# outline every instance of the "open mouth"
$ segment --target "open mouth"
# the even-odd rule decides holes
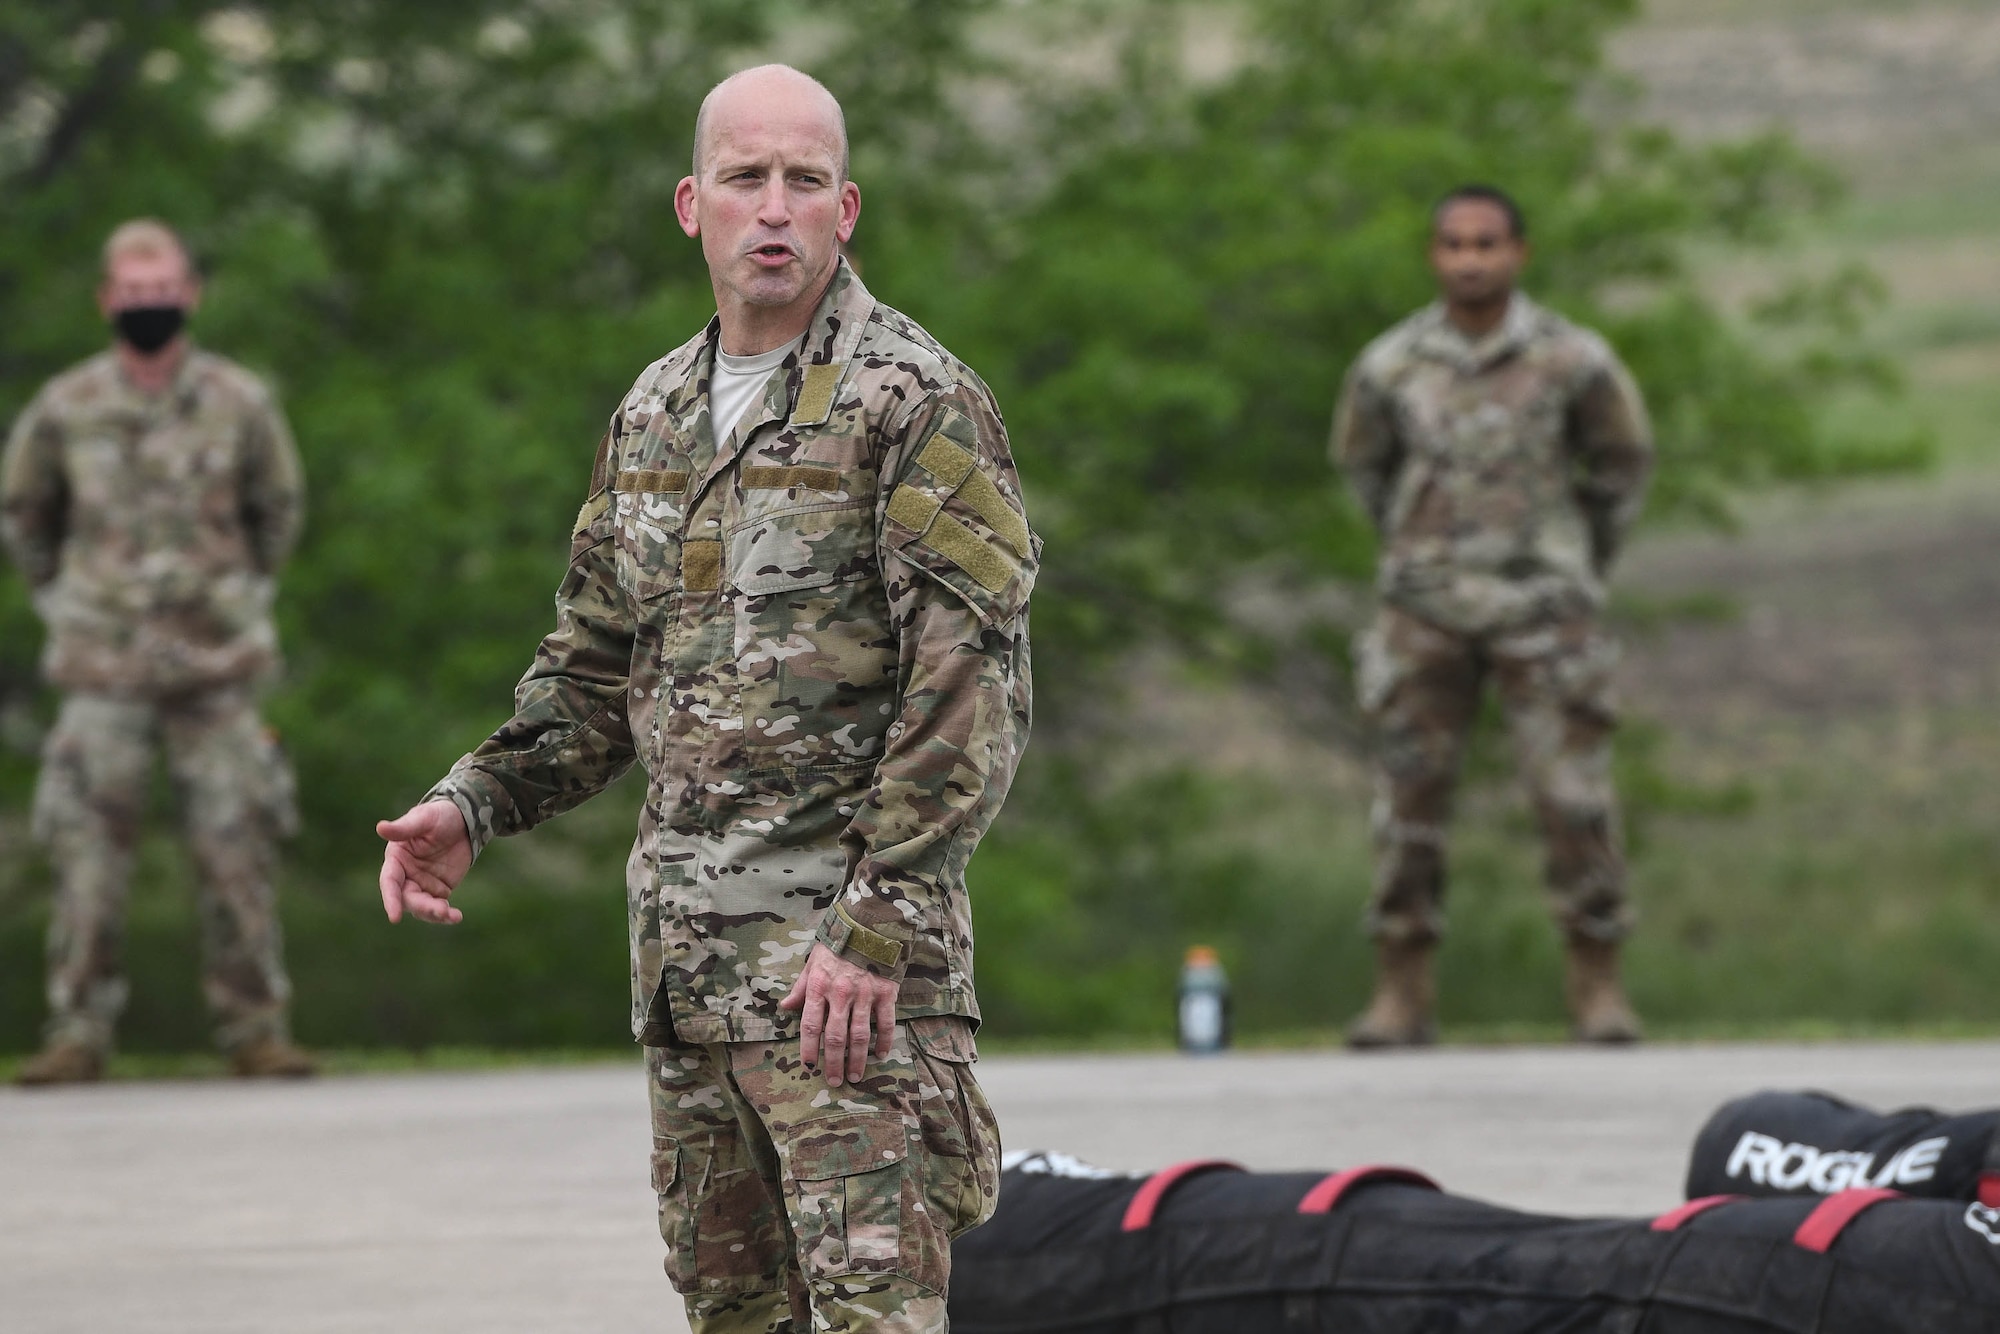
[[[790,259],[793,253],[788,246],[778,243],[772,243],[756,247],[749,252],[752,257],[767,263],[778,263]]]

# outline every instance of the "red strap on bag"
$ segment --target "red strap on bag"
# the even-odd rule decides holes
[[[1296,1211],[1301,1214],[1321,1214],[1330,1212],[1353,1187],[1369,1182],[1392,1181],[1422,1186],[1434,1191],[1441,1190],[1437,1183],[1423,1174],[1407,1168],[1381,1165],[1367,1165],[1333,1173],[1316,1184],[1299,1203]]]
[[[1886,1200],[1900,1197],[1900,1192],[1889,1189],[1872,1188],[1844,1190],[1828,1197],[1819,1204],[1798,1228],[1793,1237],[1795,1245],[1817,1253],[1826,1253],[1848,1225],[1862,1212]]]
[[[1981,1174],[1978,1182],[1977,1197],[1979,1203],[1990,1208],[2000,1208],[2000,1171],[1988,1171]]]
[[[1650,1226],[1651,1230],[1659,1232],[1671,1232],[1677,1230],[1691,1219],[1714,1208],[1742,1199],[1740,1195],[1720,1194],[1693,1199],[1654,1219]]]
[[[1142,1230],[1150,1226],[1166,1195],[1181,1182],[1194,1175],[1215,1170],[1244,1171],[1242,1166],[1230,1160],[1208,1159],[1188,1161],[1165,1168],[1149,1177],[1129,1203],[1120,1230],[1127,1232]]]

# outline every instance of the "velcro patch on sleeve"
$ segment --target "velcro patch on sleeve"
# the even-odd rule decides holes
[[[1020,575],[1020,567],[1010,558],[950,515],[938,514],[924,534],[924,543],[952,562],[990,592],[1001,593]]]
[[[601,436],[592,465],[591,486],[593,493],[606,489],[610,483],[615,451],[613,431],[608,428]]]
[[[1010,505],[992,481],[976,469],[968,474],[955,493],[958,500],[965,504],[1019,555],[1025,558],[1031,555],[1031,540],[1029,528],[1024,516]]]
[[[615,491],[632,493],[680,493],[685,490],[689,480],[689,473],[684,470],[629,469],[618,472],[614,486]]]
[[[976,461],[972,453],[940,433],[933,436],[917,457],[916,463],[932,474],[946,490],[958,487],[974,470]]]
[[[796,488],[827,492],[840,490],[839,472],[831,468],[806,465],[788,466],[749,466],[742,469],[742,484],[747,489],[789,489]]]
[[[833,401],[844,367],[844,362],[807,365],[791,419],[793,425],[813,425],[825,422],[830,415]]]
[[[582,534],[600,517],[606,512],[610,502],[610,495],[608,491],[600,491],[585,502],[579,511],[572,536]]]
[[[684,589],[691,592],[715,591],[721,587],[723,544],[718,540],[691,540],[682,544],[682,572]]]
[[[887,516],[911,529],[920,536],[926,533],[942,507],[943,501],[905,483],[894,491],[886,508]]]
[[[886,968],[893,968],[901,961],[903,950],[900,943],[868,928],[855,921],[842,904],[837,900],[834,908],[848,929],[845,948],[861,955]]]

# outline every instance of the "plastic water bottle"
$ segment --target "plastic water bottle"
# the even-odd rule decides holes
[[[1227,1048],[1230,1039],[1229,990],[1226,976],[1214,950],[1205,946],[1194,946],[1187,951],[1178,990],[1178,1036],[1181,1049],[1191,1054],[1213,1054]]]

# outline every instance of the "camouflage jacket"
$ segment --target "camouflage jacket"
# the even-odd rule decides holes
[[[576,805],[639,761],[649,784],[627,878],[635,1032],[642,1040],[747,1041],[789,1036],[797,1018],[777,1009],[815,940],[901,985],[899,1013],[976,1015],[964,866],[1004,798],[1026,741],[1030,708],[1027,606],[1038,559],[1002,423],[986,386],[906,317],[876,302],[843,262],[806,333],[726,440],[715,440],[708,406],[717,324],[644,371],[612,418],[571,543],[570,566],[557,595],[557,623],[517,690],[517,714],[432,791],[457,803],[477,848]]]
[[[218,356],[192,348],[172,384],[158,394],[141,393],[126,380],[112,351],[93,357],[48,383],[15,421],[0,470],[0,536],[30,584],[49,633],[43,661],[47,678],[64,690],[163,695],[238,683],[274,672],[279,662],[273,615],[274,576],[296,541],[303,515],[303,480],[289,430],[272,396],[250,372]]]
[[[1350,369],[1336,417],[1331,451],[1381,535],[1379,587],[1384,600],[1447,629],[1472,634],[1592,611],[1603,604],[1603,578],[1641,502],[1654,457],[1642,400],[1634,382],[1603,339],[1516,295],[1501,326],[1474,343],[1450,323],[1441,304],[1424,309],[1374,341]]]

